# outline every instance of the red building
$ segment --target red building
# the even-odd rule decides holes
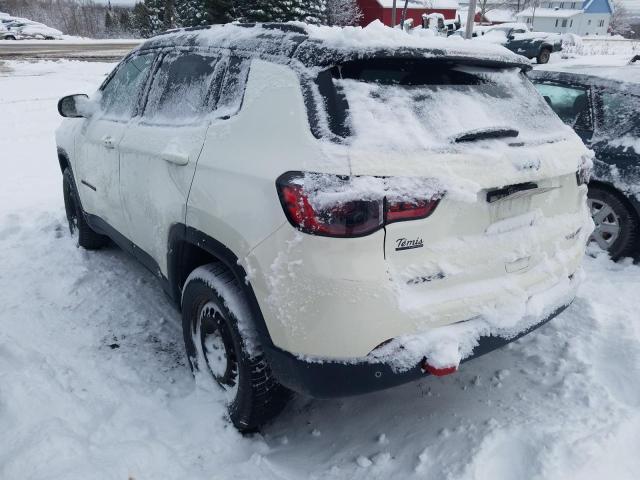
[[[413,19],[413,25],[417,26],[421,24],[423,14],[438,13],[442,14],[446,20],[455,20],[459,6],[457,0],[409,0],[407,8],[407,19]],[[393,7],[393,0],[357,0],[363,14],[360,25],[365,26],[375,20],[380,20],[386,25],[391,26],[392,13]],[[404,0],[397,0],[396,7],[396,20],[398,24],[401,19],[404,6]]]

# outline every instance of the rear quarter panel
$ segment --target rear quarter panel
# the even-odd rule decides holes
[[[208,234],[229,248],[241,259],[253,248],[287,221],[279,201],[275,184],[277,177],[289,170],[329,171],[340,174],[348,174],[348,163],[331,161],[319,146],[319,141],[311,135],[298,75],[288,66],[253,59],[251,66],[242,106],[238,114],[226,119],[216,119],[211,123],[197,167],[187,206],[187,224]]]

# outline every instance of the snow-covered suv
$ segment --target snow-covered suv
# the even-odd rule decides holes
[[[169,32],[150,39],[126,57],[107,78],[95,97],[71,96],[59,100],[59,112],[67,118],[56,134],[68,221],[81,246],[93,250],[112,240],[156,273],[168,294],[181,307],[187,356],[194,371],[212,375],[228,393],[230,418],[241,431],[257,428],[282,408],[291,390],[317,397],[351,395],[389,387],[431,374],[441,375],[455,371],[460,363],[515,339],[556,315],[573,300],[585,244],[593,226],[585,202],[590,155],[572,129],[559,120],[525,76],[526,60],[498,46],[413,35],[375,24],[363,29],[314,27],[297,24],[225,25]]]

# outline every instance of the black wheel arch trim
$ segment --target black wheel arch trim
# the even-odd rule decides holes
[[[220,261],[233,275],[245,296],[253,316],[254,326],[258,334],[262,346],[267,348],[274,346],[271,338],[254,291],[247,277],[247,273],[239,262],[239,258],[232,250],[216,239],[193,227],[178,223],[173,225],[170,230],[167,264],[170,291],[170,295],[176,303],[180,303],[182,290],[180,268],[183,258],[185,244],[189,244],[203,250]]]
[[[69,156],[66,151],[62,148],[61,147],[57,147],[57,155],[61,171],[62,174],[66,168],[68,168],[73,172],[71,168],[70,160]]]

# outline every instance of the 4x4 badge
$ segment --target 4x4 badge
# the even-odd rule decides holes
[[[423,248],[423,241],[419,236],[416,240],[411,240],[404,238],[400,238],[396,240],[396,246],[395,250],[398,251],[411,249],[418,248]]]

